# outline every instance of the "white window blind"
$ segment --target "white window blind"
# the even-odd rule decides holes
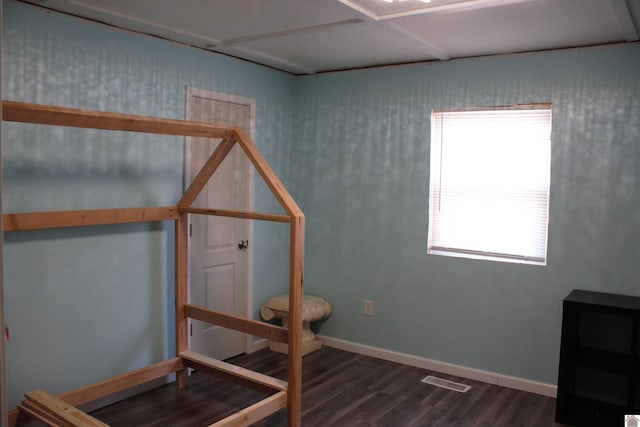
[[[550,169],[551,104],[537,104],[532,106],[499,107],[482,110],[454,111],[433,111],[431,121],[431,154],[428,253],[436,254],[546,265]]]

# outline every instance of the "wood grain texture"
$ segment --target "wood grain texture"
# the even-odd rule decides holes
[[[297,214],[291,223],[290,240],[290,272],[289,297],[288,373],[289,392],[288,397],[288,422],[290,427],[296,427],[301,425],[301,419],[302,403],[301,399],[302,387],[302,339],[303,315],[302,317],[304,286],[303,274],[304,268],[304,247],[305,217],[301,214]]]
[[[132,387],[164,377],[170,374],[183,369],[182,361],[178,357],[144,367],[106,380],[101,382],[68,392],[61,394],[59,398],[72,405],[77,406],[126,390]]]
[[[132,208],[87,210],[19,213],[3,214],[3,231],[17,231],[56,228],[129,223],[171,220],[175,220],[178,214],[177,208],[172,206],[165,207]]]
[[[7,384],[6,373],[6,340],[0,338],[0,426],[4,427],[5,422],[8,418]],[[0,241],[0,334],[4,334],[5,328],[4,277],[3,261],[4,257],[3,241]],[[0,212],[3,211],[2,207],[3,169],[2,152],[3,154],[2,143],[2,113],[0,110]],[[3,2],[0,0],[0,81],[2,81],[2,68],[3,57],[2,53],[3,35]],[[0,229],[3,229],[3,217],[0,215]],[[0,99],[2,99],[2,92],[0,83]]]
[[[219,209],[210,209],[190,207],[179,207],[177,211],[182,212],[196,214],[229,217],[233,217],[237,218],[259,220],[288,223],[292,221],[289,216],[285,215],[269,213],[239,211],[235,211]]]
[[[207,161],[205,163],[182,196],[177,205],[181,207],[188,206],[192,204],[209,181],[212,176],[227,156],[232,149],[235,143],[235,140],[233,136],[229,136],[221,141]]]
[[[289,315],[292,326],[287,330],[247,319],[232,319],[227,315],[194,309],[191,315],[204,316],[217,323],[280,342],[289,342],[290,361],[288,365],[290,385],[287,397],[289,426],[299,427],[301,411],[301,361],[304,228],[304,216],[301,210],[247,135],[241,128],[189,121],[157,118],[8,101],[2,101],[3,120],[27,123],[122,131],[214,138],[223,138],[222,142],[207,161],[179,202],[180,207],[185,208],[192,203],[236,142],[240,143],[241,147],[288,215],[265,214],[245,212],[218,211],[217,214],[291,223],[290,274],[289,290],[290,296],[290,306]],[[19,230],[165,220],[170,219],[175,220],[175,281],[176,349],[179,354],[188,350],[188,318],[187,313],[188,291],[188,213],[183,209],[180,213],[176,207],[143,208],[37,213],[11,214],[2,217],[7,223],[3,230]],[[95,394],[91,400],[109,395],[111,385],[118,384],[116,388],[126,385],[129,377],[123,381],[119,377],[103,383],[85,388]],[[176,383],[180,389],[186,386],[187,369],[182,366],[175,366],[167,363],[177,370]],[[44,415],[31,402],[24,406],[38,416]],[[12,424],[17,420],[15,410],[9,417]],[[274,399],[267,407],[281,403],[282,399]],[[213,214],[213,210],[192,213]],[[74,392],[70,392],[75,399],[83,400]]]
[[[18,408],[21,414],[32,418],[38,420],[42,422],[50,427],[65,427],[69,425],[61,421],[53,418],[51,414],[44,410],[25,401],[21,404],[18,404]]]
[[[26,398],[22,404],[22,409],[31,415],[50,425],[69,427],[79,426],[80,427],[108,427],[108,425],[96,419],[57,397],[56,397],[40,389],[25,393]]]
[[[287,395],[284,390],[266,398],[261,401],[256,403],[233,414],[224,419],[210,425],[209,427],[242,427],[249,426],[284,407],[287,405]]]
[[[304,230],[305,224],[304,215],[299,207],[282,183],[251,141],[244,130],[236,129],[238,142],[278,201],[292,219],[291,223],[289,305],[289,326],[288,401],[288,426],[297,427],[301,425],[301,387],[302,346],[301,342],[302,336],[302,304],[304,260]]]
[[[19,102],[4,100],[2,104],[3,109],[2,120],[16,122],[108,130],[138,132],[144,133],[214,138],[225,138],[233,134],[233,127],[208,123],[134,115],[70,108]]]
[[[548,427],[563,426],[554,422],[555,399],[417,368],[325,347],[304,357],[302,399],[303,403],[302,422],[303,427],[349,426],[364,427],[463,426],[511,427],[515,426]],[[238,410],[264,399],[262,393],[198,372],[190,377],[189,386],[179,391],[168,385],[90,413],[95,417],[116,427],[151,426],[208,426]],[[287,356],[265,350],[233,358],[228,362],[284,380],[287,375]],[[428,374],[473,386],[467,393],[459,393],[419,382]],[[253,427],[282,427],[287,425],[287,411],[283,409],[255,423]]]
[[[286,343],[288,339],[288,332],[287,328],[233,315],[190,304],[186,304],[184,308],[187,317],[235,330],[241,332],[246,333],[282,343]]]
[[[279,379],[235,365],[196,353],[187,350],[179,355],[187,366],[199,370],[206,370],[215,374],[221,374],[226,378],[230,378],[233,380],[239,380],[241,384],[250,387],[256,386],[258,391],[263,391],[267,393],[272,393],[275,391],[286,391],[287,387],[287,383]]]
[[[182,359],[176,357],[156,364],[151,365],[87,386],[61,394],[56,397],[70,405],[77,407],[83,405],[128,389],[166,376],[183,369]],[[18,410],[13,410],[8,415],[8,426],[22,425],[21,419],[24,419]]]
[[[188,350],[188,318],[186,312],[186,305],[188,302],[188,275],[189,271],[188,248],[188,215],[185,213],[180,213],[175,224],[175,297],[175,303],[176,353],[178,354]],[[176,385],[180,388],[186,386],[187,376],[187,369],[184,370],[176,375]]]
[[[277,176],[268,163],[259,151],[246,132],[239,127],[235,132],[236,137],[243,150],[263,179],[265,183],[271,191],[274,196],[288,215],[293,217],[302,215],[302,211]]]

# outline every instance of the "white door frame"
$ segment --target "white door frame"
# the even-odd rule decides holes
[[[194,97],[204,98],[250,106],[250,124],[249,135],[254,142],[255,140],[255,133],[256,99],[220,92],[203,89],[195,88],[187,86],[185,102],[186,119],[189,120],[192,113],[190,103],[190,99]],[[252,220],[247,220],[248,239],[250,243],[247,249],[247,288],[244,293],[248,299],[245,303],[245,312],[243,316],[249,318],[253,318],[253,265],[254,229]],[[192,137],[185,137],[184,184],[184,190],[189,186],[189,173],[191,165],[191,151]],[[254,168],[250,166],[248,179],[249,203],[249,211],[254,211]],[[250,353],[252,350],[253,336],[249,334],[245,334],[245,352]],[[191,261],[191,241],[190,238],[188,241],[189,265]],[[189,273],[188,278],[190,297],[191,269],[188,268]],[[191,337],[189,333],[189,341]]]

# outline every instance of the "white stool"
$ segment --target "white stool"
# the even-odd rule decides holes
[[[310,322],[316,321],[328,317],[331,313],[331,305],[323,298],[314,296],[304,295],[302,315],[303,319],[302,344],[302,355],[305,355],[320,348],[322,344],[320,339],[316,338],[314,333],[310,330]],[[289,295],[286,294],[269,299],[261,308],[260,313],[263,319],[268,320],[275,318],[281,319],[283,327],[288,327],[289,311]],[[288,344],[276,342],[269,340],[269,346],[270,350],[281,353],[288,354]]]

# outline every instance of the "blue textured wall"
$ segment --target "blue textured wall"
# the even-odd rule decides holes
[[[7,99],[180,118],[184,116],[184,89],[187,85],[257,98],[257,144],[307,214],[305,287],[308,293],[329,297],[334,307],[333,316],[320,327],[321,334],[444,361],[550,383],[556,382],[562,299],[573,287],[639,295],[640,207],[640,47],[636,45],[465,60],[347,72],[296,78],[251,64],[152,39],[121,32],[9,1],[5,2],[3,53],[3,96]],[[21,393],[36,386],[59,392],[172,355],[172,271],[162,266],[171,255],[171,232],[168,223],[6,234],[6,317],[14,333],[8,347],[10,403],[15,404]],[[552,101],[554,112],[548,266],[538,267],[426,255],[430,109]],[[5,124],[3,130],[5,177],[4,210],[15,211],[172,204],[182,187],[183,145],[179,139],[138,135],[132,138],[90,131],[74,131]],[[278,224],[270,226],[256,225],[255,305],[286,287],[288,233]],[[262,185],[256,184],[256,209],[275,210],[271,197]],[[373,299],[376,313],[372,318],[362,316],[362,299]],[[91,353],[91,366],[72,354],[76,349]]]
[[[307,216],[305,290],[325,296],[335,305],[332,317],[320,327],[321,334],[420,356],[548,383],[556,383],[562,299],[574,288],[640,295],[640,72],[640,45],[474,59],[347,72],[301,78],[296,83],[297,116],[293,159],[296,166],[294,186]],[[426,251],[428,209],[430,110],[532,102],[553,102],[552,158],[548,266],[541,267],[429,255]],[[362,299],[374,300],[375,315],[370,318],[362,316]]]
[[[7,349],[9,403],[13,407],[25,392],[39,386],[56,394],[173,356],[173,224],[159,223],[11,233],[5,234],[6,319],[13,333]],[[190,86],[256,98],[256,143],[286,186],[292,127],[292,76],[259,66],[148,37],[139,36],[6,0],[3,32],[3,98],[13,100],[175,118],[185,118],[185,86]],[[71,129],[3,123],[3,153],[4,171],[3,206],[5,212],[168,205],[175,204],[183,190],[183,138]],[[257,223],[254,238],[255,309],[269,297],[285,291],[288,283],[288,230],[280,225]],[[258,178],[254,196],[257,210],[278,211],[272,196]]]

